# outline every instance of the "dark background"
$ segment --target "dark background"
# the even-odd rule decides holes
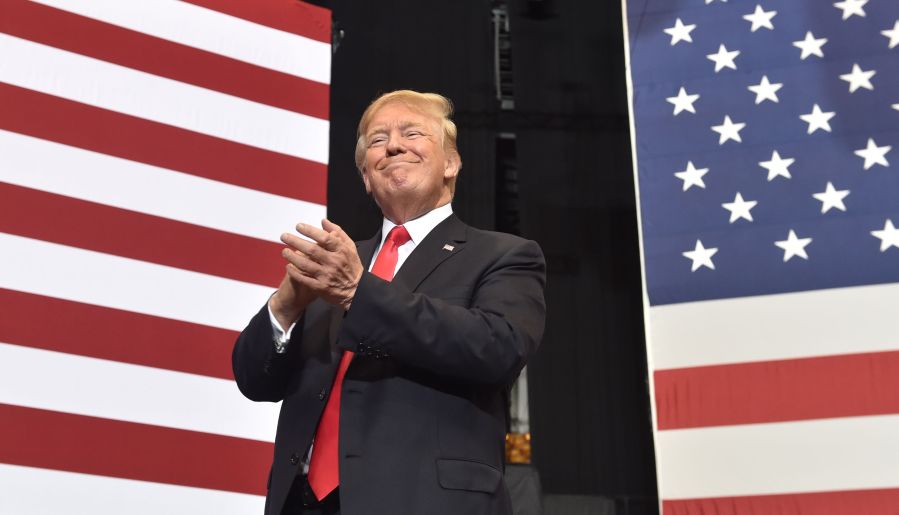
[[[475,0],[453,1],[393,0],[320,0],[313,2],[332,9],[335,31],[331,95],[331,140],[328,202],[329,216],[356,239],[370,237],[380,226],[380,213],[364,191],[353,162],[356,124],[365,106],[380,93],[403,88],[439,92],[454,101],[463,166],[453,204],[455,212],[466,222],[477,227],[516,233],[539,242],[548,258],[547,325],[543,343],[528,367],[530,418],[534,459],[546,496],[570,496],[582,505],[576,513],[595,513],[584,506],[604,506],[603,513],[630,514],[658,513],[644,341],[636,213],[628,125],[620,2],[586,2],[543,0]],[[497,99],[494,14],[495,9],[508,13],[508,31],[500,30],[501,91],[507,106]]]

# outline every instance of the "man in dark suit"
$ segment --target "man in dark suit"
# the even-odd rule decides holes
[[[461,165],[449,100],[438,95],[399,90],[382,96],[369,106],[359,124],[356,159],[365,186],[383,212],[382,230],[372,239],[355,244],[338,226],[324,219],[321,229],[300,223],[296,230],[311,241],[289,233],[282,236],[287,272],[278,290],[239,336],[232,357],[237,385],[248,398],[258,401],[282,401],[265,514],[424,515],[512,514],[503,476],[506,393],[540,341],[543,332],[545,264],[538,244],[514,236],[474,229],[453,216],[450,204]]]

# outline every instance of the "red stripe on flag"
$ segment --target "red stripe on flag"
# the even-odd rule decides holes
[[[24,0],[6,0],[0,19],[0,32],[64,50],[261,103],[328,120],[330,86],[169,41]]]
[[[184,0],[190,3],[272,28],[292,33],[326,43],[331,44],[331,11],[327,9],[296,0],[255,0],[251,3],[244,0]]]
[[[171,484],[261,495],[266,494],[266,479],[274,445],[265,442],[197,432],[0,404],[0,462],[18,465]]]
[[[284,263],[281,257],[283,245],[200,226],[0,182],[0,231],[18,235],[213,275],[261,285],[278,286],[284,272]]]
[[[0,342],[201,375],[233,380],[231,364],[231,349],[238,333],[223,329],[115,309],[0,288]],[[43,319],[47,323],[36,323]]]
[[[0,82],[0,129],[14,132],[239,186],[324,205],[326,201],[327,166],[322,164],[107,110],[14,86]]]
[[[899,351],[891,351],[797,359],[660,370],[654,373],[659,430],[699,427],[899,413]]]
[[[899,489],[878,489],[787,494],[679,500],[663,500],[663,515],[749,515],[768,514],[791,515],[813,514],[818,515],[897,515],[899,504]]]

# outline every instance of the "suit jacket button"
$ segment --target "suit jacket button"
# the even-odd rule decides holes
[[[299,457],[297,453],[293,453],[290,457],[289,461],[291,465],[297,465],[299,462]]]
[[[325,398],[326,394],[326,389],[323,388],[318,395],[318,399],[322,402]]]

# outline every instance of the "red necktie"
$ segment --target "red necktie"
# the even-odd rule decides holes
[[[338,444],[340,403],[342,382],[353,355],[351,351],[345,351],[341,358],[330,395],[315,434],[314,447],[308,473],[308,481],[317,498],[321,501],[339,485],[339,467]],[[385,280],[391,281],[398,261],[398,248],[411,239],[406,229],[402,226],[396,226],[389,233],[372,267],[372,273]]]

